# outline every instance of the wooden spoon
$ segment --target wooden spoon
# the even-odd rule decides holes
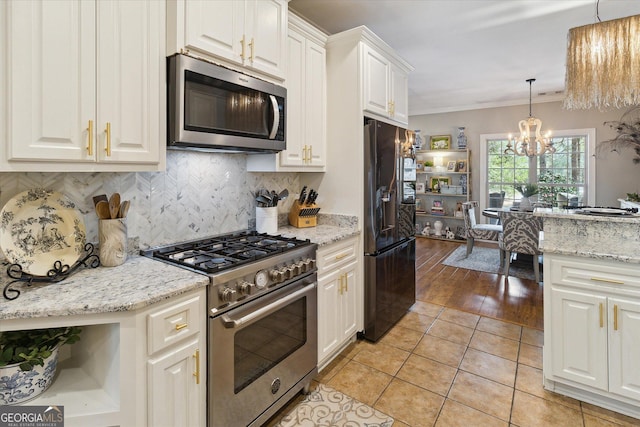
[[[101,200],[96,204],[95,208],[99,219],[109,219],[111,216],[110,210],[109,203]]]
[[[128,212],[130,205],[130,201],[126,200],[121,203],[119,211],[119,218],[125,218]]]
[[[100,195],[98,195],[93,197],[94,207],[100,201],[104,201],[108,203],[108,199],[106,195],[104,194]]]
[[[109,200],[110,219],[116,219],[118,216],[119,211],[120,207],[120,194],[116,192],[115,194],[114,192]]]

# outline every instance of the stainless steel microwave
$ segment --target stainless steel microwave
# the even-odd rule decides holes
[[[168,58],[168,148],[195,149],[210,151],[229,151],[276,152],[286,149],[285,129],[286,121],[286,89],[282,87],[209,62],[182,54],[176,54]]]

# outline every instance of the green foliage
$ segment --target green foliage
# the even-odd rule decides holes
[[[433,161],[430,161],[428,160],[424,162],[424,166],[427,167],[433,167],[434,165]]]
[[[63,327],[61,328],[55,328],[13,331],[8,331],[0,333],[0,367],[17,363],[19,363],[20,369],[24,371],[31,371],[35,365],[43,366],[44,360],[51,355],[52,351],[56,346],[66,344],[72,344],[80,340],[81,327]]]
[[[626,193],[627,195],[627,200],[629,201],[636,202],[640,202],[640,195],[637,193]]]
[[[538,194],[539,190],[537,185],[535,184],[515,184],[514,187],[523,197],[529,197]]]

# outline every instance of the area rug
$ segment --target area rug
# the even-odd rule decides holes
[[[474,247],[472,253],[466,258],[466,246],[460,246],[445,259],[442,264],[454,267],[485,272],[499,274],[503,274],[503,270],[500,266],[500,260],[499,249],[495,248],[478,247]],[[510,266],[509,275],[515,277],[526,279],[535,280],[533,268],[528,261],[526,265],[515,263]]]
[[[393,418],[323,384],[318,384],[317,388],[308,395],[275,426],[278,427],[292,427],[297,426],[314,427],[319,426],[354,427],[358,426],[367,427],[391,427],[394,422]]]

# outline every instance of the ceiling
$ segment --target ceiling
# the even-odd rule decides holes
[[[364,24],[384,40],[416,69],[409,76],[409,111],[412,115],[526,104],[529,100],[528,78],[537,78],[533,85],[533,103],[563,100],[567,32],[571,28],[596,22],[596,0],[290,0],[289,7],[331,35]],[[601,21],[640,14],[640,0],[599,0],[598,15]]]

